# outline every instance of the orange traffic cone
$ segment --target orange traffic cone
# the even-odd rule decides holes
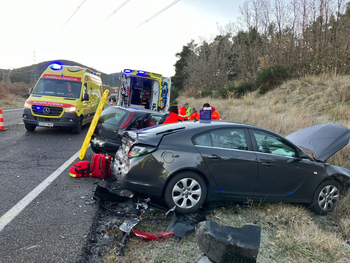
[[[110,105],[113,105],[113,101],[112,99]]]
[[[1,108],[0,110],[0,130],[6,130],[4,124],[2,112]]]

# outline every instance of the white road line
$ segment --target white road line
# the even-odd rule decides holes
[[[23,111],[23,108],[18,108],[20,109],[6,109],[2,110],[3,112],[10,111],[19,111],[19,110]]]
[[[0,233],[4,228],[4,227],[8,224],[22,211],[44,190],[72,163],[75,159],[79,157],[80,150],[76,153],[60,167],[55,171],[41,183],[34,189],[29,193],[13,207],[3,215],[0,219]]]

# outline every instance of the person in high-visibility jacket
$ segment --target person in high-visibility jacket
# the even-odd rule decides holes
[[[179,122],[178,111],[178,106],[176,105],[170,105],[168,109],[169,115],[170,113],[169,117],[161,124],[175,123]]]
[[[190,120],[200,120],[200,116],[196,109],[194,108],[192,108],[191,111]]]
[[[221,118],[218,112],[216,111],[215,107],[211,106],[210,105],[209,103],[205,103],[203,106],[203,108],[211,107],[211,116],[211,120],[221,120]]]
[[[189,120],[189,116],[187,114],[187,108],[189,107],[189,103],[186,103],[182,105],[184,106],[180,108],[178,113],[179,119],[183,121],[184,120]]]

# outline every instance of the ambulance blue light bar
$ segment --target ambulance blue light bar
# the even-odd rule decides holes
[[[124,72],[125,73],[131,73],[133,71],[129,69],[125,69]]]
[[[52,70],[58,70],[62,69],[62,65],[56,64],[51,64],[50,67]]]
[[[139,70],[138,73],[141,74],[146,74],[146,72],[144,71]]]

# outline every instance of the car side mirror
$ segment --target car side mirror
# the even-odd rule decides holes
[[[89,101],[89,94],[87,93],[85,93],[83,97],[82,101]]]
[[[33,88],[29,88],[28,95],[31,95],[32,91],[33,93]]]

